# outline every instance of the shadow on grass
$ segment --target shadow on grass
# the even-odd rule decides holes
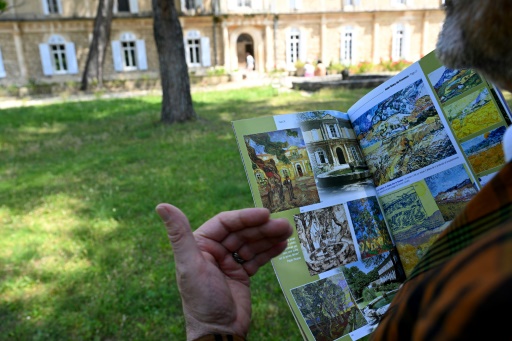
[[[3,227],[0,232],[0,340],[116,339],[182,339],[185,333],[174,275],[171,250],[162,224],[153,209],[159,202],[169,202],[183,209],[195,229],[207,218],[221,211],[254,206],[231,126],[231,121],[257,116],[317,109],[334,109],[342,103],[355,102],[354,97],[316,95],[308,97],[296,92],[275,96],[266,87],[228,92],[194,94],[195,109],[202,120],[169,126],[159,125],[160,98],[151,97],[94,101],[0,110],[0,178],[0,217]],[[251,339],[265,339],[273,335],[282,340],[300,339],[300,334],[275,279],[272,268],[268,264],[253,281],[255,309]]]

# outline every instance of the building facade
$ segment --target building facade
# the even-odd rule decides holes
[[[290,0],[286,1],[268,0],[176,0],[184,37],[186,59],[191,72],[200,73],[211,67],[218,66],[229,72],[244,69],[246,52],[254,56],[256,72],[268,72],[274,70],[293,70],[297,62],[322,60],[326,64],[332,62],[353,65],[364,61],[377,64],[383,61],[416,60],[433,50],[444,18],[441,0],[318,0],[312,1]],[[95,0],[8,0],[8,10],[0,15],[0,85],[22,85],[32,81],[54,83],[79,81],[87,56],[97,4]],[[158,61],[153,34],[151,0],[115,0],[110,44],[104,68],[105,80],[121,79],[158,78]]]

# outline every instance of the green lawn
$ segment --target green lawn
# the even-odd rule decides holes
[[[271,88],[255,88],[216,92],[194,93],[193,98],[199,121],[172,126],[159,125],[159,97],[100,100],[0,110],[0,340],[184,340],[183,319],[173,271],[173,254],[162,225],[153,208],[160,202],[171,202],[184,210],[194,227],[220,211],[254,206],[231,126],[231,121],[250,117],[306,110],[331,109],[345,110],[368,90],[330,90],[308,95],[295,91],[275,96]],[[301,336],[278,285],[272,267],[268,264],[253,279],[254,318],[249,338],[253,340],[300,340]]]
[[[184,340],[183,319],[173,271],[173,255],[162,224],[153,208],[165,200],[182,208],[195,227],[219,211],[254,206],[231,126],[231,120],[302,110],[323,109],[346,109],[366,91],[328,91],[308,96],[295,92],[275,96],[270,87],[221,92],[201,92],[193,95],[196,110],[201,117],[200,121],[167,127],[158,124],[160,106],[158,97],[102,100],[0,110],[0,340]],[[254,279],[254,321],[250,335],[253,340],[300,340],[300,335],[269,264]]]

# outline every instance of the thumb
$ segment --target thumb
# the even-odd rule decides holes
[[[196,255],[199,251],[188,220],[184,213],[178,208],[172,205],[166,203],[162,203],[156,206],[156,211],[164,223],[167,231],[167,234],[174,252],[174,256],[176,263],[185,263],[195,258],[191,256]]]

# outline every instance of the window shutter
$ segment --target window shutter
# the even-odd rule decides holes
[[[123,65],[121,53],[121,46],[120,41],[116,40],[111,42],[112,50],[113,62],[115,71],[123,71]]]
[[[228,0],[228,10],[233,10],[237,8],[237,5],[236,0]]]
[[[210,49],[209,37],[201,37],[200,40],[201,60],[201,62],[202,66],[207,67],[211,66]]]
[[[57,0],[58,12],[60,14],[62,14],[62,9],[61,0]]]
[[[251,5],[252,9],[256,9],[258,10],[262,9],[262,1],[260,0],[252,0],[251,3]]]
[[[403,42],[403,59],[406,60],[410,60],[410,42],[411,38],[410,35],[410,31],[409,27],[404,27]]]
[[[138,0],[129,0],[130,12],[131,13],[137,13],[139,12],[138,7]]]
[[[392,61],[395,61],[399,59],[399,40],[398,32],[399,28],[396,24],[393,28],[392,41],[392,51],[391,58],[392,56]]]
[[[47,44],[39,44],[39,48],[40,56],[42,64],[43,73],[46,77],[53,74],[53,68],[51,62],[51,58],[50,54],[49,45]]]
[[[0,49],[0,78],[6,77],[6,74],[4,66],[2,54]]]
[[[187,38],[184,38],[183,42],[184,44],[185,53],[186,61],[187,65],[189,65],[191,61],[190,58],[190,52],[188,47]]]
[[[137,56],[137,65],[139,70],[147,70],[148,68],[146,54],[145,41],[143,40],[136,40]]]
[[[76,57],[75,46],[73,42],[69,42],[65,44],[66,53],[66,57],[68,66],[68,73],[73,74],[77,74],[78,72],[77,58]]]
[[[47,1],[49,0],[40,0],[42,1],[43,11],[44,14],[47,15],[49,14],[48,2]]]
[[[321,161],[318,150],[315,154],[315,158],[318,165],[321,164]]]
[[[290,33],[288,33],[286,39],[286,63],[290,68],[293,67],[291,59],[291,40]]]
[[[294,9],[301,9],[302,7],[302,1],[300,0],[295,0],[294,3]]]
[[[359,6],[361,3],[361,1],[359,0],[355,0],[354,3],[355,6]]]
[[[301,31],[300,35],[299,46],[299,59],[304,62],[307,60],[307,49],[306,44],[307,44],[305,32]]]

